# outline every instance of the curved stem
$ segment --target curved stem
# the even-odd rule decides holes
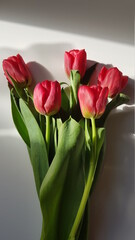
[[[49,153],[50,137],[50,116],[46,116],[46,138],[47,152]]]
[[[77,93],[78,95],[78,90],[80,82],[80,75],[79,71],[75,70],[72,70],[70,73],[70,80],[71,84],[70,95],[70,109],[72,112],[72,108],[73,109],[76,104],[77,106],[78,100],[78,98]]]
[[[40,240],[45,240],[44,227],[44,222],[42,222],[42,228]]]
[[[57,123],[57,119],[53,120],[55,121],[55,128],[54,137],[54,141],[55,153],[56,153],[58,142],[58,134]]]
[[[85,139],[86,145],[88,148],[89,149],[90,145],[89,147],[90,133],[89,128],[90,128],[89,124],[89,120],[87,119],[85,119]]]
[[[97,139],[96,129],[95,120],[94,118],[91,118],[92,130],[92,140],[93,150],[92,151],[95,158],[96,160],[96,153]]]
[[[92,148],[93,146],[92,152],[92,156],[91,156],[89,172],[86,184],[84,190],[80,205],[78,210],[77,215],[72,228],[69,236],[69,240],[74,239],[75,236],[79,226],[84,213],[85,209],[89,196],[90,191],[93,181],[95,173],[96,167],[96,136],[96,132],[95,119],[93,118],[91,119],[92,125],[92,144],[93,142]]]

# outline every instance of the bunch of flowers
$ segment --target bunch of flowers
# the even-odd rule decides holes
[[[4,73],[8,81],[11,97],[11,105],[13,120],[18,131],[25,143],[27,147],[34,175],[37,192],[41,208],[42,216],[43,220],[41,236],[41,240],[88,240],[88,207],[89,201],[99,170],[103,156],[104,151],[105,131],[105,122],[111,110],[124,103],[128,103],[128,97],[121,93],[128,81],[128,77],[123,75],[115,66],[109,69],[103,67],[98,76],[97,85],[90,85],[90,79],[95,68],[96,64],[86,70],[87,59],[85,50],[72,50],[64,53],[64,60],[65,70],[70,84],[60,83],[57,81],[45,80],[37,84],[32,92],[31,86],[33,79],[28,66],[20,55],[10,57],[2,61]]]

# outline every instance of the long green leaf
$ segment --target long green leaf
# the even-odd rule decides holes
[[[83,192],[84,188],[84,177],[82,155],[82,151],[84,144],[84,131],[78,123],[71,118],[61,125],[59,135],[59,139],[58,146],[56,154],[48,171],[45,177],[40,190],[40,198],[41,206],[44,222],[45,240],[67,240],[70,232],[79,207]]]
[[[12,92],[12,90],[10,95],[11,97],[11,107],[13,120],[16,127],[19,133],[26,144],[26,145],[30,147],[30,142],[28,132],[26,127],[22,116],[19,110],[18,106],[16,102],[16,100]]]
[[[62,101],[61,106],[64,111],[68,112],[69,110],[69,100],[66,94],[64,89],[62,87],[61,91]]]
[[[29,135],[30,143],[30,147],[29,152],[33,169],[35,180],[37,191],[37,192],[39,196],[40,187],[45,176],[48,170],[49,166],[48,162],[48,158],[46,148],[45,142],[43,136],[35,118],[31,112],[28,107],[22,99],[20,99],[20,107]]]

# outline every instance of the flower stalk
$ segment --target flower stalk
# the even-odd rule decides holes
[[[50,116],[47,116],[46,114],[46,138],[45,136],[47,149],[48,155],[49,153],[50,139]]]
[[[70,106],[71,112],[72,110],[78,102],[78,98],[77,93],[78,95],[78,90],[80,82],[80,73],[78,71],[74,70],[73,69],[70,73],[71,88],[70,91]]]
[[[77,214],[72,228],[70,233],[69,238],[68,240],[73,239],[75,239],[76,234],[82,219],[89,196],[93,181],[96,168],[96,141],[97,143],[96,134],[96,130],[95,119],[93,118],[91,118],[92,126],[92,140],[93,154],[91,156],[89,167],[88,179],[87,179],[83,194],[82,198]]]

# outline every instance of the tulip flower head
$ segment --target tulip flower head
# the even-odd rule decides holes
[[[83,117],[88,119],[93,118],[99,118],[104,112],[106,107],[108,95],[108,89],[107,87],[103,88],[99,86],[94,85],[92,86],[80,86],[78,92],[78,96],[80,107]]]
[[[55,81],[52,81],[46,80],[42,82],[37,84],[34,90],[33,97],[34,104],[36,109],[40,114],[45,115],[51,116],[52,115],[56,114],[59,110],[61,106],[61,88],[59,82]]]
[[[123,76],[121,72],[115,67],[108,69],[105,67],[103,67],[100,72],[98,78],[98,84],[102,87],[108,87],[109,89],[109,97],[113,98],[114,97],[122,91],[125,87],[128,81],[128,77],[127,76]]]
[[[11,85],[13,85],[11,80],[9,76],[9,75],[18,83],[23,85],[24,86],[29,86],[31,83],[32,79],[31,74],[29,70],[27,65],[25,63],[22,57],[18,54],[17,56],[12,56],[8,58],[3,60],[3,67],[4,73],[7,79]]]
[[[68,77],[69,79],[70,75],[71,70],[75,70],[79,71],[79,72],[81,76],[81,79],[84,75],[86,70],[86,53],[84,49],[82,50],[72,50],[68,52],[66,51],[64,55],[64,60],[65,70]]]

